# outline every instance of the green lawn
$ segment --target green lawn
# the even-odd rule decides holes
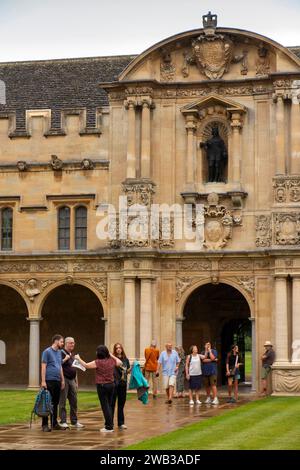
[[[227,411],[218,416],[207,419],[161,436],[143,441],[126,449],[162,450],[211,450],[215,449],[234,450],[264,450],[300,449],[300,399],[296,397],[283,398],[279,397],[272,397],[249,403],[234,410]]]
[[[0,390],[0,425],[20,422],[29,421],[31,412],[33,407],[36,394],[36,392],[24,390],[9,391],[5,390]],[[99,401],[96,392],[79,392],[78,401],[79,411],[88,409],[99,408]]]
[[[246,351],[245,354],[245,374],[246,380],[251,380],[252,362],[252,355],[251,351]]]

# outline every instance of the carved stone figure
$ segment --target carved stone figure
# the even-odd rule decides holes
[[[91,159],[88,158],[84,158],[81,163],[81,168],[85,170],[90,170],[94,168],[94,165]]]
[[[26,171],[27,169],[27,163],[24,161],[18,161],[17,163],[17,167],[20,172]]]
[[[212,129],[212,137],[205,142],[204,143],[200,143],[200,147],[205,149],[207,154],[208,166],[209,170],[208,181],[211,182],[219,182],[223,181],[223,177],[224,167],[227,161],[227,150],[225,144],[223,140],[220,136],[218,127],[214,126]]]
[[[63,163],[61,159],[60,159],[55,155],[51,155],[51,162],[50,162],[53,169],[54,170],[61,170],[63,166]]]
[[[259,76],[265,76],[269,74],[270,70],[270,62],[268,49],[265,47],[263,43],[261,43],[258,48],[258,57],[256,61],[256,75]]]
[[[37,282],[36,279],[30,279],[28,282],[28,286],[26,290],[25,291],[26,294],[29,298],[31,302],[33,302],[36,296],[40,294],[40,291],[37,286]]]

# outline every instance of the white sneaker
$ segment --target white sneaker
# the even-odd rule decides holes
[[[192,400],[190,400],[189,403],[190,406],[193,406],[194,405],[194,401]]]
[[[83,428],[85,426],[79,422],[75,423],[77,424],[71,424],[71,427],[79,428]]]
[[[217,397],[215,397],[212,402],[213,405],[218,405],[219,403],[219,401]]]
[[[205,404],[211,404],[212,400],[211,401],[211,397],[207,397],[206,401],[205,399]]]
[[[100,429],[100,432],[105,433],[110,433],[115,431],[112,429],[111,430],[104,428]]]
[[[69,425],[66,423],[58,423],[61,428],[65,429],[69,428]]]
[[[200,400],[196,400],[196,404],[199,405],[203,404],[202,403]]]
[[[119,429],[126,430],[127,428],[128,427],[124,424],[123,423],[120,427],[119,425]]]

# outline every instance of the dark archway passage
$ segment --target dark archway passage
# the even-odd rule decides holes
[[[220,385],[226,383],[225,370],[226,355],[231,345],[234,341],[238,343],[243,356],[243,362],[245,362],[245,350],[247,345],[249,348],[249,334],[251,339],[250,308],[245,298],[238,290],[231,286],[226,284],[221,283],[219,284],[206,284],[196,289],[189,297],[185,306],[183,315],[185,319],[183,323],[183,346],[186,352],[192,344],[195,344],[202,350],[206,341],[210,341],[214,345],[218,351],[218,381]],[[245,367],[241,367],[241,380],[245,381]]]
[[[12,288],[5,285],[0,285],[0,339],[4,342],[6,353],[6,364],[0,364],[0,384],[28,384],[29,353],[29,321],[27,320],[28,314],[26,303],[18,292]]]
[[[77,284],[71,285],[63,285],[56,288],[49,294],[45,302],[42,310],[41,335],[41,352],[51,344],[51,337],[56,333],[62,334],[64,337],[71,336],[75,338],[76,345],[75,352],[80,354],[85,360],[89,361],[94,360],[97,345],[104,343],[104,333],[103,308],[97,296],[89,289],[84,286]],[[94,384],[94,371],[88,371],[84,372],[79,371],[79,384],[88,385]]]

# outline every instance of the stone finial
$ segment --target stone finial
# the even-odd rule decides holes
[[[205,34],[211,35],[209,34],[214,34],[215,30],[217,26],[217,16],[216,14],[212,14],[210,10],[207,15],[203,15],[202,17],[203,23],[203,27],[205,31]]]

